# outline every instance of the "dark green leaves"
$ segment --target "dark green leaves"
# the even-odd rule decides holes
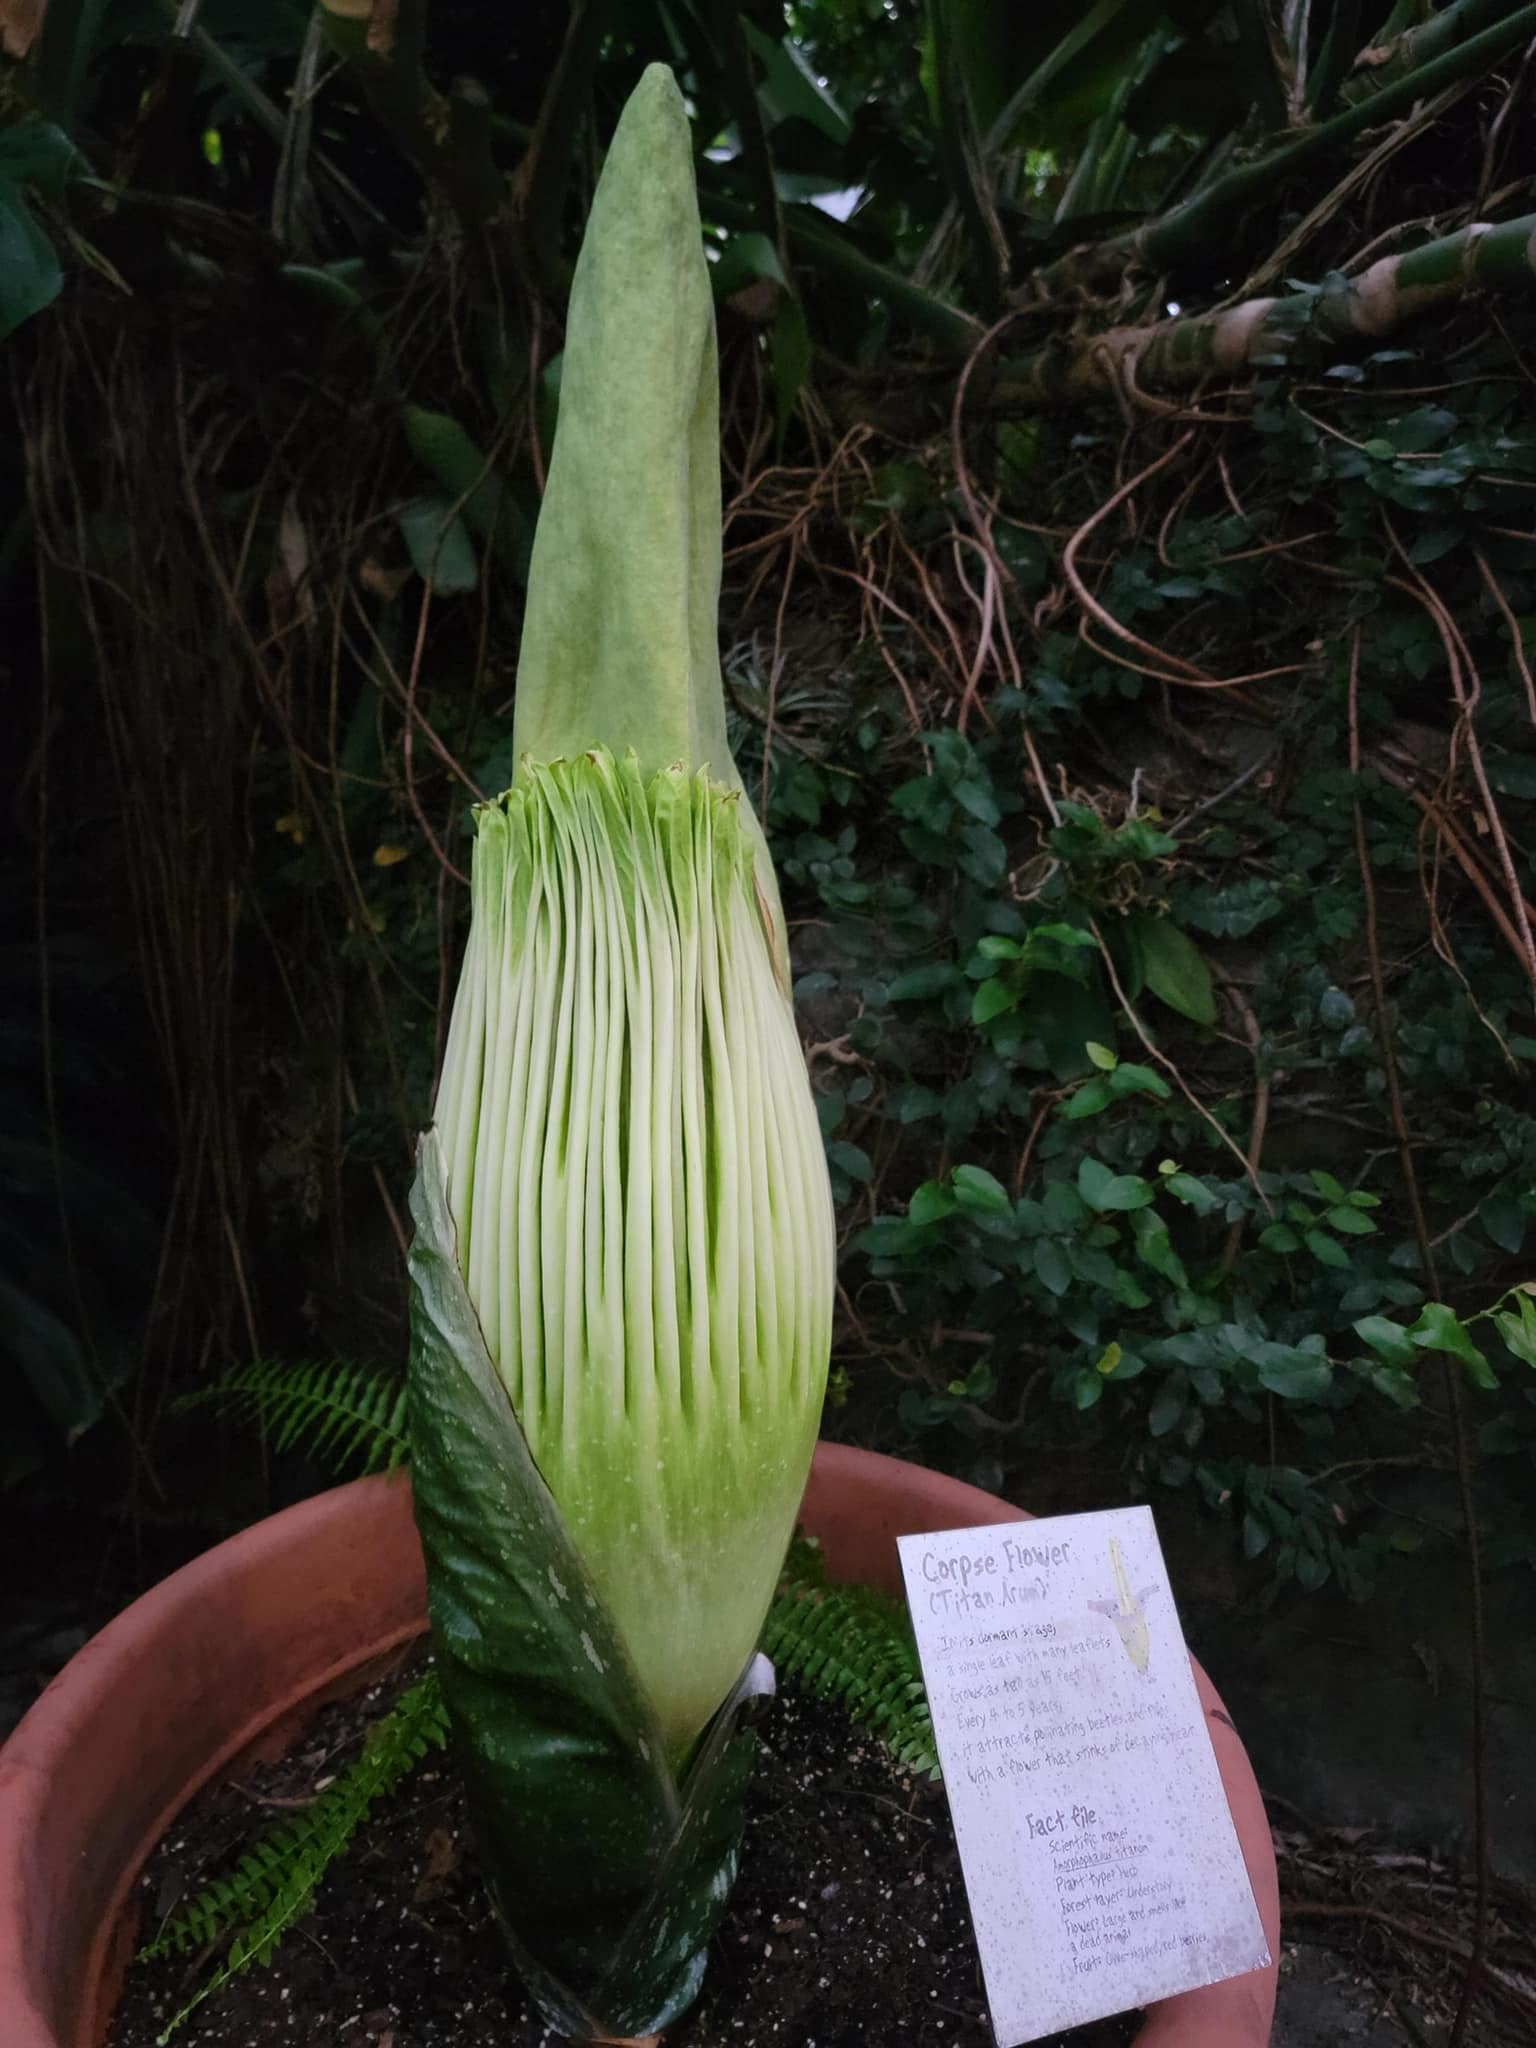
[[[502,486],[490,462],[459,423],[449,415],[415,406],[404,407],[401,419],[413,454],[431,471],[456,510],[461,510],[477,534],[484,538],[493,534],[501,508]]]
[[[1415,1321],[1405,1327],[1377,1314],[1356,1321],[1354,1331],[1370,1348],[1375,1357],[1365,1367],[1378,1384],[1381,1372],[1391,1372],[1399,1382],[1416,1373],[1424,1352],[1437,1352],[1457,1362],[1476,1386],[1485,1391],[1496,1391],[1500,1382],[1491,1361],[1473,1338],[1467,1321],[1445,1302],[1426,1302]],[[1524,1291],[1516,1288],[1504,1299],[1515,1307],[1499,1305],[1472,1320],[1490,1320],[1511,1353],[1525,1363],[1536,1364],[1536,1306]],[[1396,1389],[1385,1389],[1403,1405],[1411,1405]]]
[[[1088,1157],[1080,1162],[1077,1177],[1077,1190],[1088,1206],[1098,1212],[1127,1211],[1143,1208],[1155,1198],[1152,1185],[1140,1176],[1118,1175],[1096,1158]]]
[[[961,985],[963,978],[958,968],[951,962],[930,962],[907,970],[893,978],[886,991],[889,1000],[899,1002],[929,999]]]
[[[813,346],[804,308],[793,294],[786,291],[779,299],[771,331],[770,350],[775,403],[776,434],[780,443],[812,365]]]
[[[1492,1319],[1508,1349],[1524,1365],[1536,1367],[1536,1305],[1527,1289],[1519,1288],[1511,1295],[1516,1307],[1497,1310]]]
[[[777,249],[770,238],[761,232],[753,230],[730,235],[711,265],[711,284],[717,301],[724,300],[758,282],[766,281],[787,290],[787,283]]]
[[[49,123],[28,119],[0,134],[0,339],[52,302],[62,287],[62,272],[52,240],[39,223],[24,193],[27,186],[57,192],[83,164],[77,152],[61,130]]]
[[[1310,1356],[1290,1351],[1287,1346],[1266,1347],[1258,1362],[1258,1381],[1265,1390],[1289,1400],[1315,1400],[1327,1393],[1332,1381],[1331,1367],[1326,1357]]]
[[[1441,1351],[1461,1364],[1474,1384],[1485,1390],[1497,1390],[1497,1378],[1486,1356],[1473,1341],[1464,1323],[1446,1303],[1431,1302],[1426,1304],[1407,1334],[1413,1344],[1423,1350]]]
[[[476,588],[479,571],[476,552],[462,519],[454,512],[452,502],[442,497],[425,497],[399,507],[395,516],[418,576],[443,595],[459,594]]]
[[[1356,1333],[1382,1361],[1391,1366],[1406,1370],[1416,1369],[1420,1359],[1420,1353],[1404,1328],[1383,1316],[1373,1315],[1357,1320],[1353,1326]]]
[[[1147,1425],[1150,1436],[1156,1438],[1168,1435],[1183,1418],[1189,1399],[1188,1375],[1181,1369],[1175,1369],[1165,1379],[1155,1395],[1148,1413]]]
[[[477,540],[483,547],[494,547],[510,580],[525,583],[532,536],[530,519],[477,443],[453,416],[412,405],[402,409],[402,424],[412,453],[437,481],[440,493],[416,501],[396,513],[418,574],[445,595],[474,589],[478,576]]]
[[[1178,926],[1168,919],[1141,915],[1133,921],[1140,945],[1146,986],[1166,1004],[1194,1022],[1212,1026],[1217,1018],[1210,970],[1194,944]]]
[[[963,1165],[954,1170],[953,1183],[956,1204],[962,1211],[973,1215],[1007,1216],[1011,1214],[1012,1204],[1007,1192],[994,1176],[982,1168],[971,1165]]]
[[[1052,1296],[1060,1297],[1068,1292],[1072,1283],[1072,1269],[1066,1254],[1059,1242],[1051,1238],[1042,1237],[1035,1244],[1033,1254],[1035,1270],[1041,1282]]]
[[[1512,1255],[1520,1253],[1524,1239],[1528,1220],[1524,1204],[1519,1197],[1510,1193],[1499,1191],[1487,1197],[1479,1207],[1479,1219],[1492,1242],[1502,1250]]]
[[[1155,1070],[1140,1064],[1120,1061],[1114,1052],[1090,1040],[1085,1047],[1085,1053],[1099,1074],[1075,1091],[1062,1112],[1068,1121],[1077,1121],[1099,1114],[1121,1098],[1139,1094],[1166,1101],[1172,1094],[1170,1086]]]
[[[846,143],[852,131],[852,124],[824,83],[820,80],[797,42],[786,36],[777,42],[748,20],[741,25],[764,70],[764,79],[757,92],[766,119],[771,126],[794,119],[806,122],[835,144]]]
[[[43,110],[65,127],[73,127],[81,88],[96,48],[107,13],[108,0],[50,0],[45,12],[38,8],[43,20],[34,57],[37,99]],[[131,10],[116,9],[118,16]]]
[[[1280,914],[1284,906],[1280,892],[1272,882],[1258,878],[1248,878],[1219,887],[1199,886],[1186,890],[1180,899],[1180,913],[1184,921],[1218,938],[1244,936]]]
[[[412,1202],[410,1428],[416,1517],[427,1562],[434,1644],[484,1859],[523,1974],[553,2025],[579,2033],[646,2034],[672,2022],[696,1995],[706,1946],[734,1876],[751,1743],[733,1732],[740,1698],[723,1708],[679,1784],[622,1642],[600,1601],[531,1454],[488,1353],[458,1268],[436,1135],[423,1138]]]
[[[1536,760],[1528,755],[1504,754],[1490,763],[1488,769],[1490,784],[1499,792],[1523,799],[1536,798]]]

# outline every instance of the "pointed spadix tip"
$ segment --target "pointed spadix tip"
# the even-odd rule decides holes
[[[672,67],[661,61],[653,61],[645,67],[628,104],[638,107],[649,106],[659,108],[664,105],[687,117],[685,102]]]
[[[629,141],[641,141],[648,150],[681,151],[692,171],[692,137],[686,102],[671,67],[662,62],[649,64],[623,107],[613,140],[613,150],[621,149]]]

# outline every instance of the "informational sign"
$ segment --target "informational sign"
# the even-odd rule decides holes
[[[1265,1966],[1270,1955],[1195,1686],[1150,1508],[1137,1507],[901,1538],[899,1547],[998,2048],[1017,2048],[1044,2035]]]

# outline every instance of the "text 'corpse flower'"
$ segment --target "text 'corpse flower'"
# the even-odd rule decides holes
[[[427,1562],[437,1656],[496,1898],[527,1980],[554,2024],[596,2038],[654,2033],[690,2003],[735,1867],[748,1746],[736,1723],[807,1472],[825,1387],[833,1285],[833,1223],[821,1140],[788,996],[782,928],[768,852],[728,751],[715,632],[721,553],[716,353],[685,109],[669,71],[652,66],[627,105],[601,179],[573,285],[556,441],[536,539],[517,689],[513,788],[477,813],[471,924],[437,1101],[413,1193],[412,1479]]]

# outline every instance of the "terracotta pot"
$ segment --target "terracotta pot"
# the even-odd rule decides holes
[[[370,1665],[422,1632],[426,1615],[424,1576],[404,1478],[360,1480],[299,1504],[218,1545],[143,1596],[84,1647],[41,1697],[0,1753],[0,2010],[5,2048],[100,2048],[133,1938],[132,1892],[140,1869],[180,1809],[203,1785],[244,1756],[279,1755],[320,1700],[358,1685]],[[805,1525],[821,1539],[832,1574],[899,1591],[895,1535],[1023,1518],[1021,1512],[978,1490],[902,1462],[845,1447],[820,1447],[805,1499]],[[1263,2048],[1269,2039],[1277,1976],[1274,1968],[1170,2000],[1149,2014],[1138,2048]],[[1238,1735],[1197,1665],[1201,1697],[1273,1954],[1278,1957],[1278,1887],[1272,1847],[1258,1788]]]

